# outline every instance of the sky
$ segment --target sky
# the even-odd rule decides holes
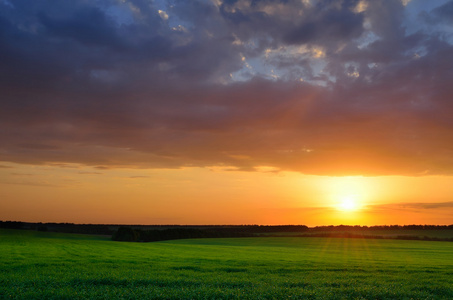
[[[50,1],[0,0],[0,220],[126,224],[303,224],[311,226],[335,224],[379,225],[386,224],[453,224],[453,1],[395,0],[378,1],[356,0],[158,0],[98,0]]]

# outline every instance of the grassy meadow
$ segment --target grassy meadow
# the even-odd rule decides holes
[[[144,243],[112,242],[109,237],[1,229],[0,234],[0,299],[150,299],[154,298],[177,299],[203,298],[208,299],[275,299],[288,298],[311,299],[453,299],[453,242],[332,238],[271,237],[253,238],[199,239]]]

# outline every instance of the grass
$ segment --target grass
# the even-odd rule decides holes
[[[150,299],[154,298],[177,299],[203,298],[208,299],[275,299],[288,298],[311,299],[453,299],[453,243],[449,242],[328,238],[308,238],[286,237],[181,240],[150,243],[135,243],[113,242],[106,237],[69,234],[46,233],[16,230],[0,230],[0,299]]]

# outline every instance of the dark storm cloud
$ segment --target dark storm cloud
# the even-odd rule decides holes
[[[175,1],[170,3],[142,1],[20,1],[0,1],[0,103],[0,160],[23,163],[79,163],[105,168],[128,166],[143,168],[178,168],[186,166],[221,166],[252,171],[264,166],[313,174],[397,174],[416,175],[453,173],[453,86],[453,47],[449,37],[451,27],[421,27],[416,31],[409,31],[404,24],[406,7],[399,1]],[[424,13],[431,18],[439,18],[450,7],[446,3]]]
[[[321,2],[316,5],[314,9],[310,9],[307,13],[309,16],[289,31],[285,37],[285,42],[292,44],[302,44],[324,40],[329,42],[336,41],[349,41],[350,39],[359,37],[363,30],[363,23],[364,19],[363,14],[353,12],[354,7],[357,5],[358,1],[345,1],[330,4],[332,5]]]

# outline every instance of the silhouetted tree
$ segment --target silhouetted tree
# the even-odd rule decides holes
[[[131,228],[127,227],[122,227],[118,228],[117,232],[114,233],[112,237],[112,240],[117,241],[138,241],[140,237],[139,233]]]

